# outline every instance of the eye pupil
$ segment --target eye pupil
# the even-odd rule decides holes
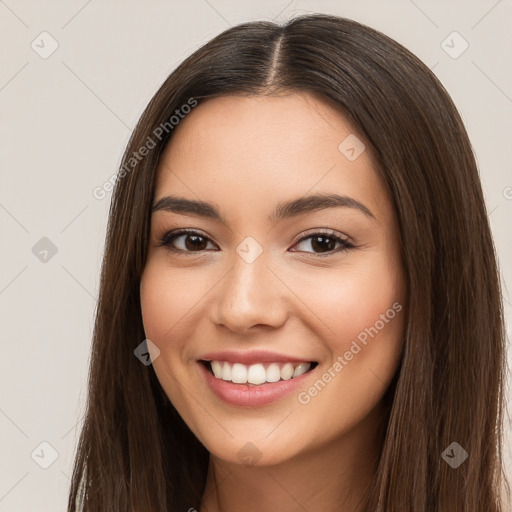
[[[314,250],[320,249],[320,252],[325,251],[330,251],[334,250],[336,243],[332,238],[324,236],[317,236],[312,238],[311,243],[312,246]],[[317,242],[315,242],[319,240],[320,241],[319,245]],[[327,243],[325,242],[328,241]]]
[[[189,250],[193,249],[200,250],[204,250],[206,247],[207,243],[204,238],[204,237],[198,235],[190,234],[185,237],[185,245],[188,251]],[[192,244],[187,242],[192,241]]]

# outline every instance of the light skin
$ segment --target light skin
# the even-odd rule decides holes
[[[387,188],[373,166],[368,147],[352,162],[337,147],[354,130],[340,112],[314,95],[292,92],[273,96],[228,96],[201,102],[176,128],[159,164],[153,205],[170,195],[213,204],[224,220],[161,209],[153,212],[147,262],[141,281],[141,303],[145,334],[161,351],[152,363],[160,384],[186,423],[211,454],[208,475],[200,512],[354,511],[375,470],[374,461],[381,449],[376,428],[383,415],[382,398],[398,367],[404,331],[406,284],[400,259],[396,218]],[[205,353],[223,350],[245,351],[268,350],[319,363],[299,390],[265,406],[242,408],[222,401],[207,386],[197,360]],[[325,208],[271,221],[267,218],[278,203],[312,195],[333,193],[351,198],[365,207],[367,212],[349,205]],[[364,346],[339,372],[332,371],[339,355],[343,357],[359,334],[374,325],[396,303],[404,306]],[[239,255],[236,248],[250,235],[264,251],[250,264]],[[329,368],[335,376],[306,404],[299,402],[297,394],[312,387]],[[180,235],[169,243],[187,253],[174,253],[160,243],[166,232],[193,229],[201,238]],[[250,441],[260,457],[248,466],[237,454]],[[345,251],[332,234],[354,245]]]

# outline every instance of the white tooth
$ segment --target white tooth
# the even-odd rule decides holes
[[[223,370],[223,366],[221,362],[217,361],[211,361],[211,366],[214,374],[216,378],[222,378]]]
[[[227,381],[231,381],[232,372],[231,371],[231,367],[230,363],[226,362],[221,362],[222,366],[222,372],[221,379]]]
[[[266,381],[269,382],[276,382],[280,380],[281,376],[279,365],[275,363],[273,363],[269,365],[269,366],[266,370]]]
[[[280,373],[281,377],[281,379],[285,380],[289,380],[292,376],[294,372],[294,368],[292,364],[288,362],[282,368]]]
[[[231,381],[234,383],[247,383],[247,371],[246,367],[242,364],[238,363],[234,363],[232,367],[231,372]]]
[[[261,384],[266,382],[266,373],[265,369],[262,364],[254,364],[249,367],[247,374],[247,382],[253,384]]]
[[[295,369],[293,373],[293,378],[297,377],[307,372],[309,369],[311,365],[310,363],[300,363]]]

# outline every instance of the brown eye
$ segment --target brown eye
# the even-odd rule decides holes
[[[319,256],[326,256],[354,248],[354,245],[342,238],[332,233],[316,233],[302,238],[296,245],[300,245],[307,241],[306,247],[308,245],[314,250],[312,251],[302,250],[298,252],[311,252]],[[335,248],[339,245],[338,249]],[[291,252],[297,252],[296,250]]]
[[[168,233],[163,236],[158,246],[162,246],[175,253],[192,253],[207,250],[207,245],[212,242],[205,236],[195,231],[182,230],[175,233]]]
[[[194,230],[181,230],[178,232],[170,232],[165,234],[158,245],[164,247],[174,253],[189,254],[208,250],[208,244],[214,245],[209,238]],[[317,256],[327,256],[352,249],[356,246],[335,234],[330,233],[315,233],[302,238],[296,245],[297,246],[301,244],[305,245],[309,244],[312,251],[306,250],[294,250],[291,252],[302,252],[311,253]]]

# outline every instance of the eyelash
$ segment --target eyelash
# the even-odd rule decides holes
[[[325,230],[321,230],[321,231],[310,234],[299,239],[294,246],[306,240],[320,236],[326,236],[342,246],[337,249],[324,253],[317,253],[306,251],[291,251],[294,252],[305,252],[308,254],[312,254],[318,257],[324,257],[331,256],[338,253],[343,253],[355,248],[356,246],[345,239],[338,236],[331,231]],[[172,242],[179,237],[183,235],[197,235],[212,243],[209,238],[197,231],[190,229],[183,229],[175,233],[169,232],[165,234],[157,245],[157,247],[164,247],[172,253],[189,255],[191,254],[203,252],[203,250],[199,251],[183,251],[172,246]]]

